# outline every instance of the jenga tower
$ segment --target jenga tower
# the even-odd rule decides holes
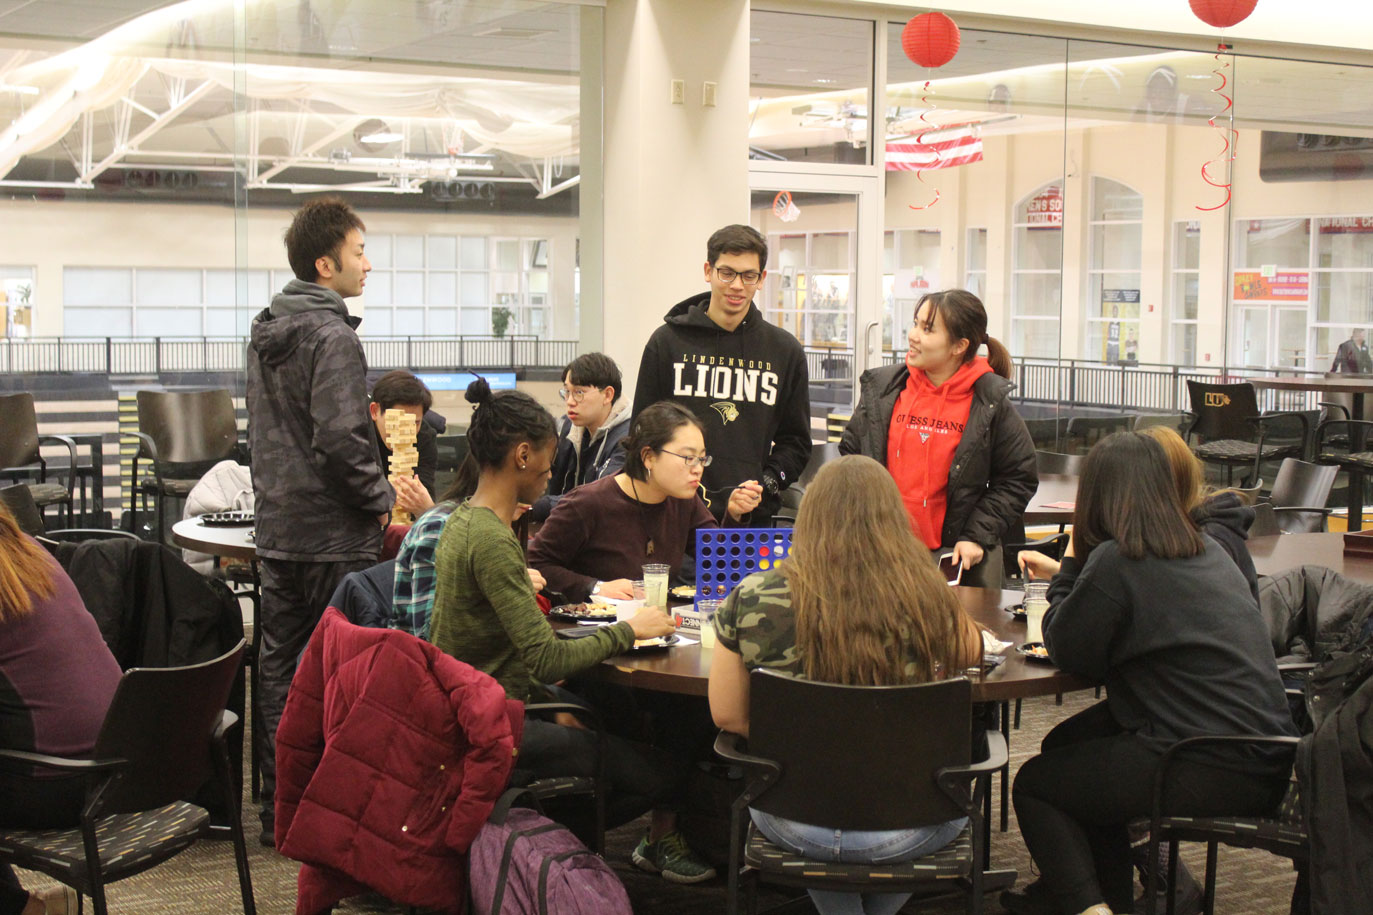
[[[384,425],[387,444],[391,452],[389,460],[388,477],[393,486],[399,477],[413,477],[418,458],[418,454],[415,445],[417,435],[416,420],[413,415],[403,410],[395,409],[387,409],[384,415]],[[391,523],[408,524],[413,523],[413,518],[407,511],[393,507]]]

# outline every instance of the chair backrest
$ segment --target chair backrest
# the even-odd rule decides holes
[[[1249,537],[1272,536],[1283,533],[1272,505],[1265,503],[1259,503],[1254,506],[1255,518],[1249,530]]]
[[[212,463],[234,456],[237,444],[238,430],[231,394],[227,389],[189,392],[137,391],[139,430],[151,438],[156,446],[160,463],[189,464]]]
[[[1259,415],[1255,388],[1247,382],[1235,384],[1219,384],[1188,380],[1187,383],[1194,421],[1189,434],[1200,436],[1204,440],[1235,439],[1253,441],[1258,432],[1250,420]]]
[[[35,408],[32,394],[26,392],[0,396],[0,468],[19,467],[37,463],[39,459],[39,440]]]
[[[1065,532],[1040,540],[1021,543],[1003,543],[1003,569],[1006,579],[1020,580],[1023,576],[1017,560],[1019,553],[1026,551],[1037,551],[1057,561],[1061,561],[1071,538],[1069,533]]]
[[[1314,533],[1327,531],[1327,512],[1307,508],[1271,506],[1271,510],[1281,533]]]
[[[1339,470],[1338,466],[1311,463],[1292,458],[1284,458],[1281,463],[1270,494],[1270,501],[1276,507],[1300,506],[1305,507],[1324,507]]]
[[[824,464],[835,459],[840,456],[838,443],[828,442],[813,443],[811,456],[797,481],[803,486],[808,484]]]
[[[875,687],[837,685],[802,680],[758,669],[751,674],[749,752],[780,763],[780,779],[753,803],[754,807],[777,816],[839,829],[886,830],[942,823],[965,814],[938,786],[934,777],[941,768],[969,764],[971,751],[971,685],[965,677],[927,684]]]
[[[1111,434],[1132,429],[1137,418],[1132,414],[1128,415],[1105,417],[1086,417],[1076,416],[1069,419],[1066,432],[1066,447],[1071,452],[1084,454],[1099,441]]]
[[[437,435],[436,440],[436,460],[435,491],[432,495],[436,500],[446,493],[456,478],[458,470],[466,458],[469,451],[469,447],[465,433]]]
[[[1081,455],[1071,455],[1045,451],[1036,451],[1037,473],[1042,474],[1080,475],[1081,465],[1086,456]]]
[[[25,533],[35,537],[44,535],[45,527],[42,516],[27,484],[18,484],[0,488],[0,501],[6,505],[14,516],[21,530]]]
[[[107,793],[101,813],[108,814],[152,809],[189,797],[213,775],[212,736],[227,705],[232,684],[241,665],[245,642],[241,641],[231,650],[218,658],[195,665],[173,668],[133,668],[121,678],[99,733],[92,757],[99,759],[121,758],[131,764]]]
[[[1060,441],[1066,429],[1067,421],[1064,417],[1050,417],[1046,418],[1026,418],[1024,421],[1027,429],[1030,433],[1034,445],[1037,449],[1044,448],[1057,449],[1060,445]]]

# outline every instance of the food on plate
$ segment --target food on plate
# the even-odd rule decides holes
[[[1045,660],[1049,660],[1049,654],[1046,647],[1040,643],[1030,643],[1023,646],[1023,652],[1036,658]]]
[[[670,591],[670,595],[674,598],[682,600],[689,600],[694,598],[696,594],[696,587],[689,585],[674,586]]]
[[[563,605],[555,608],[552,611],[563,617],[581,620],[616,620],[617,612],[615,606],[610,604],[598,602]]]

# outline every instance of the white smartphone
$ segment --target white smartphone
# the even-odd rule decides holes
[[[962,563],[954,558],[954,554],[950,552],[940,556],[938,565],[948,584],[952,586],[960,583],[963,569]]]

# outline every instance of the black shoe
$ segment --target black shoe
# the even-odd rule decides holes
[[[1174,893],[1175,905],[1175,915],[1198,915],[1202,912],[1203,890],[1182,859],[1177,861],[1177,869]],[[1168,866],[1168,846],[1161,843],[1158,848],[1159,888],[1155,912],[1161,915],[1167,911],[1166,885]],[[1131,857],[1138,871],[1141,884],[1147,890],[1150,865],[1148,858],[1148,842],[1132,847]],[[1147,912],[1145,893],[1141,893],[1135,900],[1133,909],[1135,913]]]
[[[270,848],[275,848],[274,821],[274,817],[263,816],[261,820],[262,828],[259,838],[260,845]]]
[[[1005,910],[1013,915],[1060,915],[1059,907],[1055,901],[1052,893],[1041,878],[1028,884],[1020,892],[1010,891],[1003,891],[998,899]]]

